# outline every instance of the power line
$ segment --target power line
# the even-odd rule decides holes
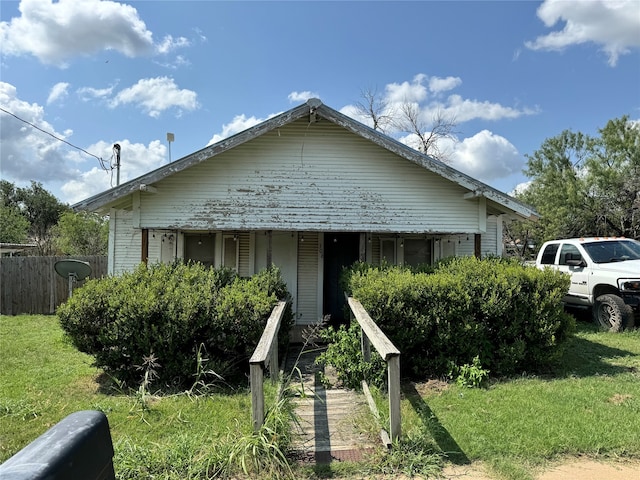
[[[1,107],[0,108],[1,111],[34,128],[52,137],[57,140],[66,144],[80,151],[97,159],[104,170],[108,172],[109,170],[105,165],[105,163],[103,159],[89,152],[84,149],[73,144],[49,132],[44,130],[36,125],[12,113]]]

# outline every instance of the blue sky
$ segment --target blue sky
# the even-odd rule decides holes
[[[116,185],[111,163],[114,143],[121,144],[121,184],[169,162],[167,131],[175,135],[170,147],[173,161],[317,96],[327,105],[360,120],[354,107],[364,91],[376,91],[390,108],[409,103],[415,107],[425,128],[438,112],[455,121],[456,139],[439,145],[452,166],[507,193],[528,180],[522,173],[526,160],[545,140],[568,129],[594,135],[610,120],[625,115],[640,120],[640,0],[471,1],[353,2],[138,1],[122,2],[87,0],[1,0],[0,5],[0,177],[25,187],[34,179],[64,202],[74,203]],[[388,128],[388,135],[410,144],[412,139],[406,133]]]

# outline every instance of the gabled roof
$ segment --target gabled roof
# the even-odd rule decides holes
[[[318,99],[311,99],[304,103],[248,129],[202,149],[121,185],[91,197],[74,205],[74,210],[96,211],[115,204],[135,191],[145,190],[157,182],[207,160],[264,134],[305,117],[322,118],[342,127],[401,157],[413,162],[469,190],[468,198],[483,196],[496,205],[523,217],[533,219],[537,218],[537,213],[530,207],[502,192],[459,171],[440,161],[422,153],[325,105]]]

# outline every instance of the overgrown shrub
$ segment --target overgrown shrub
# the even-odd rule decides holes
[[[126,385],[138,384],[141,379],[143,358],[153,354],[158,363],[156,385],[188,387],[201,365],[197,365],[198,350],[207,361],[207,367],[231,382],[235,376],[242,378],[247,369],[247,360],[256,346],[271,311],[279,299],[288,299],[289,295],[277,269],[266,270],[248,279],[239,278],[232,269],[209,269],[197,263],[191,264],[176,263],[171,265],[157,264],[149,266],[141,265],[133,272],[97,280],[91,280],[57,310],[62,327],[79,350],[94,356],[96,365]],[[289,306],[281,330],[282,337],[286,336],[292,323],[292,316]]]
[[[363,379],[366,379],[369,383],[380,387],[384,386],[386,378],[383,359],[372,349],[370,362],[365,362],[360,345],[360,329],[357,322],[353,322],[348,328],[342,324],[337,331],[331,328],[322,330],[319,335],[327,344],[327,349],[316,358],[316,363],[323,365],[333,365],[336,369],[337,379],[344,387],[359,390]]]
[[[475,356],[472,364],[456,365],[452,363],[451,369],[448,376],[458,384],[459,386],[471,388],[479,388],[485,385],[489,377],[490,372],[482,367],[479,357]]]
[[[540,270],[522,265],[517,262],[494,258],[479,260],[473,257],[462,257],[449,260],[438,266],[433,273],[417,273],[398,267],[382,268],[359,266],[345,275],[344,281],[350,294],[359,300],[371,316],[402,353],[403,375],[418,378],[447,375],[453,365],[474,364],[474,357],[480,358],[477,366],[491,371],[492,375],[500,376],[544,369],[560,356],[562,346],[574,327],[573,319],[563,311],[561,300],[568,288],[568,277],[557,272]]]

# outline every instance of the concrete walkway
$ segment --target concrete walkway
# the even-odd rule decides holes
[[[297,366],[301,373],[304,392],[295,398],[295,413],[299,423],[293,427],[293,447],[299,459],[304,462],[321,463],[329,463],[333,461],[359,461],[363,454],[377,447],[373,440],[357,426],[358,419],[370,414],[364,395],[351,390],[336,388],[325,388],[321,381],[321,368],[314,363],[316,358],[323,350],[316,347],[312,350],[302,351],[298,348],[290,350],[285,366],[285,374],[292,372],[297,361]],[[297,379],[295,372],[293,378]]]

